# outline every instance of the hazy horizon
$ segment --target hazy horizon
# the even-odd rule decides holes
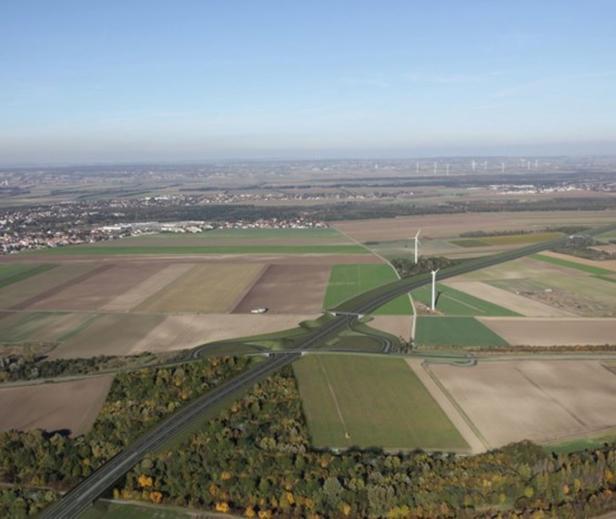
[[[616,36],[612,27],[616,5],[607,1],[541,3],[522,1],[514,4],[442,1],[425,5],[390,0],[383,2],[314,2],[303,4],[270,1],[214,3],[190,1],[179,6],[161,2],[107,2],[97,6],[65,1],[38,4],[36,9],[22,2],[6,2],[0,10],[0,166],[33,164],[202,161],[213,160],[288,160],[348,158],[406,158],[439,156],[528,155],[608,155],[616,153],[616,65]]]

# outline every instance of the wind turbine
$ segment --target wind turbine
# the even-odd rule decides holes
[[[419,242],[419,235],[421,231],[421,229],[419,229],[416,234],[414,238],[414,263],[417,264],[419,255],[418,256]]]
[[[441,269],[431,270],[432,278],[432,283],[431,304],[431,309],[434,313],[435,310],[436,302],[436,276],[437,272]]]

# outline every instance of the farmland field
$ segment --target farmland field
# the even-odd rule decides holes
[[[561,236],[561,233],[553,232],[534,232],[536,233],[512,234],[460,239],[451,241],[453,244],[464,247],[476,247],[497,245],[514,246],[521,246],[526,244],[539,243],[537,242],[552,240]]]
[[[542,260],[588,272],[592,274],[606,276],[612,276],[616,275],[616,260],[612,259],[604,260],[592,260],[564,254],[550,251],[548,251],[541,254]]]
[[[544,361],[521,360],[517,361],[484,361],[473,367],[457,367],[450,365],[434,364],[429,367],[493,448],[524,439],[542,442],[593,433],[616,426],[616,407],[613,402],[616,391],[616,376],[601,365],[599,361],[569,360]]]
[[[397,276],[389,265],[337,265],[333,266],[325,297],[324,308],[333,308],[350,298],[371,289],[396,280]],[[410,315],[412,311],[409,300],[407,296],[401,296],[375,311],[379,315]]]
[[[313,444],[317,447],[364,447],[379,446],[392,449],[415,449],[467,451],[469,446],[403,359],[344,355],[308,355],[295,363],[294,367]]]
[[[291,314],[316,313],[321,311],[325,292],[330,274],[330,267],[326,265],[275,265],[269,265],[254,285],[234,309],[234,313],[246,313],[255,308],[262,307],[268,308],[268,313],[282,313]]]
[[[333,223],[335,227],[361,242],[396,240],[409,240],[409,236],[421,228],[423,236],[433,238],[454,238],[465,232],[474,231],[492,232],[503,231],[532,230],[543,231],[548,227],[575,225],[595,226],[612,224],[616,219],[616,211],[535,211],[423,215],[388,218],[339,221]]]
[[[74,265],[59,265],[49,270],[24,279],[18,282],[11,284],[0,289],[0,309],[17,308],[15,307],[25,308],[56,292],[56,290],[68,286],[83,276],[87,276],[98,267],[93,264],[76,264]]]
[[[597,318],[509,318],[488,317],[479,319],[483,324],[502,337],[511,345],[546,346],[609,345],[616,345],[616,319]]]
[[[595,266],[582,264],[575,261],[554,257],[550,252],[539,256],[523,258],[452,278],[446,282],[454,286],[468,286],[477,288],[476,282],[481,283],[482,289],[488,298],[493,291],[484,287],[488,285],[510,293],[511,297],[501,294],[500,299],[503,305],[529,316],[581,317],[616,317],[616,284],[607,276],[599,276]]]
[[[65,338],[90,318],[87,314],[72,314],[60,312],[17,312],[13,313],[5,312],[0,319],[0,342],[12,343],[23,342],[50,342],[59,341]]]
[[[488,283],[476,281],[463,281],[464,277],[446,281],[445,285],[458,290],[469,296],[473,296],[497,305],[510,311],[518,315],[531,316],[567,316],[574,315],[569,312],[549,305],[492,285]],[[493,313],[489,315],[497,315]]]
[[[10,285],[51,269],[55,265],[47,264],[35,265],[13,264],[0,265],[0,288]]]
[[[314,319],[317,315],[298,315],[276,314],[257,315],[205,314],[203,315],[175,315],[165,316],[161,322],[155,326],[142,338],[134,342],[130,353],[139,353],[144,351],[163,352],[192,348],[206,343],[271,333],[294,328],[301,322]]]
[[[577,258],[572,257],[568,258],[564,255],[557,255],[537,254],[532,256],[532,258],[541,261],[564,267],[570,268],[597,275],[609,275],[613,273],[613,271],[592,265],[586,264],[582,261],[578,261]]]
[[[152,234],[82,245],[37,251],[36,254],[67,255],[155,255],[163,254],[184,255],[207,254],[368,254],[367,250],[351,241],[343,235],[332,229],[251,229],[239,230],[218,230],[192,234],[182,234],[170,233]]]
[[[147,312],[179,313],[183,312],[204,313],[223,313],[231,310],[264,269],[264,265],[256,264],[222,264],[210,265],[198,264],[179,278],[171,285],[154,294],[135,308],[136,311]]]
[[[54,350],[49,357],[56,358],[84,358],[99,355],[125,355],[130,354],[139,340],[143,338],[165,318],[160,315],[107,314],[91,315],[89,319]]]
[[[489,315],[500,316],[511,316],[520,315],[513,311],[493,303],[483,300],[449,286],[441,283],[437,283],[437,291],[438,297],[436,306],[436,310],[446,315],[473,316],[481,315],[485,316]],[[424,305],[431,306],[431,286],[427,285],[412,292],[413,297]]]
[[[40,428],[49,431],[68,430],[72,435],[76,435],[87,432],[94,422],[105,400],[114,376],[99,376],[78,380],[48,384],[39,384],[17,387],[0,388],[0,430],[8,430],[12,429],[27,430]]]
[[[419,316],[417,320],[416,341],[420,346],[451,346],[474,347],[491,347],[508,346],[506,341],[475,318],[471,317],[449,317]]]

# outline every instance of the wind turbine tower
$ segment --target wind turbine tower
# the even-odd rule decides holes
[[[472,171],[475,172],[476,170],[476,162],[473,158],[472,163]]]
[[[418,265],[419,251],[419,237],[421,230],[419,229],[416,234],[414,238],[414,263]]]
[[[436,275],[439,270],[440,269],[436,269],[431,271],[432,277],[432,282],[431,303],[431,309],[434,313],[435,310],[436,302]]]
[[[416,161],[416,174],[419,175],[420,169],[419,161]]]
[[[504,175],[505,171],[505,163],[503,162],[501,162],[501,171]]]
[[[433,174],[436,175],[437,173],[437,162],[435,161],[433,165]]]
[[[450,166],[450,165],[448,162],[446,165],[446,176],[449,176]]]

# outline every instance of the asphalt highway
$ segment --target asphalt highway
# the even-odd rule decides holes
[[[226,398],[230,397],[250,387],[258,381],[298,359],[302,352],[317,347],[348,327],[357,317],[352,313],[360,315],[370,313],[389,301],[401,295],[430,283],[430,274],[399,280],[364,293],[341,304],[338,309],[347,313],[326,321],[297,344],[295,348],[282,355],[274,355],[220,386],[188,404],[171,416],[165,419],[95,471],[42,513],[41,518],[69,519],[77,517],[149,452],[156,450],[177,435],[186,430],[206,412]],[[560,246],[567,241],[566,237],[472,260],[441,270],[436,277],[440,280],[519,258]],[[616,225],[593,230],[585,234],[592,235],[614,229]],[[198,357],[203,350],[196,348],[194,358]]]

